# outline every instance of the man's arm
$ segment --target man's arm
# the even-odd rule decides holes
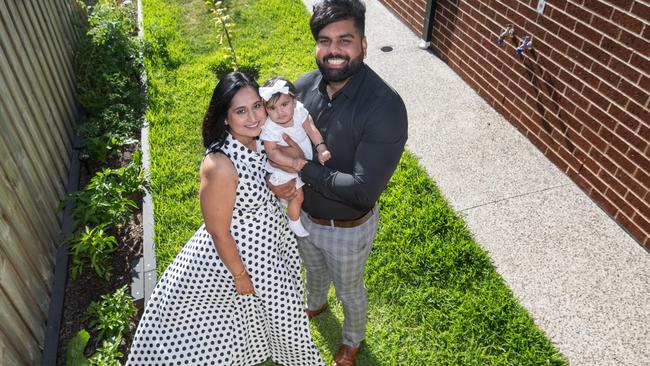
[[[388,183],[401,157],[407,138],[407,116],[406,109],[399,96],[393,95],[389,101],[383,102],[373,109],[369,116],[354,158],[353,169],[351,173],[340,172],[312,162],[307,163],[301,172],[301,178],[315,190],[330,199],[344,202],[361,207],[371,207],[376,202]]]

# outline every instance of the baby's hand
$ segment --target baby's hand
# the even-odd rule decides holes
[[[321,164],[324,165],[325,162],[331,159],[331,153],[328,151],[330,150],[324,150],[318,153],[318,159]]]
[[[293,159],[292,164],[293,165],[291,165],[294,170],[299,171],[303,168],[307,161],[303,159]]]

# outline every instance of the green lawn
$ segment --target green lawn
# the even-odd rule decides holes
[[[459,216],[449,207],[432,181],[410,153],[405,153],[396,173],[380,201],[381,217],[379,233],[368,263],[367,272],[370,306],[367,340],[359,357],[359,365],[566,365],[565,361],[518,303],[494,269],[488,256],[474,241]],[[152,162],[151,183],[155,206],[155,232],[159,274],[165,268],[201,223],[198,195],[198,170],[203,151],[200,128],[202,117],[217,80],[210,69],[223,58],[224,52],[201,0],[144,0],[145,28],[147,39],[146,63],[149,79],[149,109],[147,117],[151,127],[151,148]],[[316,66],[313,60],[314,44],[308,28],[308,13],[300,0],[227,0],[237,25],[234,49],[261,64],[260,81],[276,74],[293,79]],[[332,309],[311,322],[313,335],[324,359],[329,363],[339,343],[342,310],[331,291]]]

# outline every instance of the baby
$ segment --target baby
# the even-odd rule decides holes
[[[321,135],[308,112],[297,99],[295,85],[280,76],[267,80],[259,90],[261,96],[264,100],[268,116],[259,138],[264,141],[264,147],[270,160],[285,166],[290,166],[296,170],[302,169],[306,160],[291,157],[283,154],[277,145],[288,146],[283,138],[283,134],[287,135],[300,146],[304,153],[305,159],[313,159],[312,142],[315,146],[319,162],[323,164],[332,157]],[[290,229],[299,237],[304,237],[310,235],[300,221],[300,212],[304,197],[303,192],[301,188],[304,184],[297,174],[274,167],[267,163],[266,170],[271,174],[269,180],[272,185],[279,185],[295,178],[297,193],[295,197],[286,203]]]

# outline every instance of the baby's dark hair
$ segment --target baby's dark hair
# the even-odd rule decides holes
[[[292,82],[281,76],[277,76],[269,79],[265,81],[262,87],[271,87],[278,81],[282,80],[286,82],[286,85],[289,89],[289,94],[292,98],[296,98],[297,92],[295,85]],[[274,93],[268,101],[264,101],[264,105],[274,104],[277,100],[283,93]]]

